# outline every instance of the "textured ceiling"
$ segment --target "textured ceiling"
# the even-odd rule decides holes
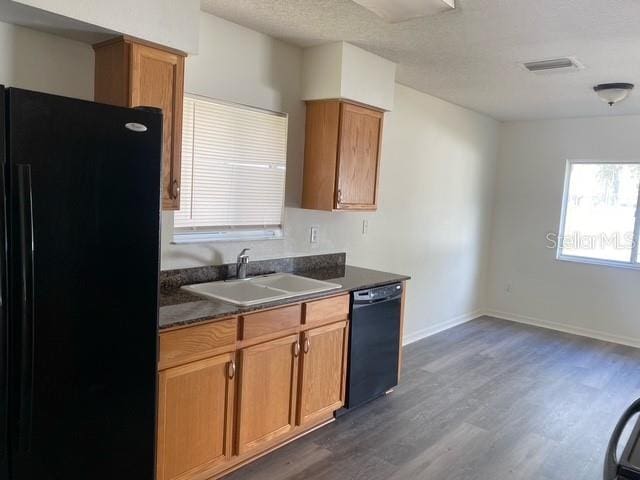
[[[202,10],[300,46],[310,46],[330,41],[345,40],[398,63],[397,82],[502,120],[626,114],[640,114],[640,0],[457,0],[457,10],[434,16],[391,25],[350,0],[201,0]],[[582,71],[564,74],[536,75],[523,70],[519,62],[552,58],[561,56],[575,56],[587,67]],[[638,91],[627,100],[611,109],[593,93],[593,85],[604,82],[629,82],[638,84]]]

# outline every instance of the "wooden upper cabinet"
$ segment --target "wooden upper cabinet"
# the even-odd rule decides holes
[[[182,137],[182,128],[184,85],[184,57],[176,54],[138,44],[132,44],[131,55],[131,78],[130,105],[135,107],[141,105],[158,107],[163,110],[163,209],[172,210],[179,210]]]
[[[157,480],[182,480],[194,478],[207,478],[206,472],[216,469],[231,458],[232,450],[232,434],[234,407],[235,357],[233,352],[161,371],[159,375],[158,432],[158,455]]]
[[[241,455],[269,444],[292,431],[295,426],[295,412],[299,346],[299,335],[296,334],[240,350],[238,400],[237,433],[236,453]]]
[[[383,111],[337,100],[307,102],[305,159],[302,208],[322,210],[375,210],[377,206],[377,195],[380,158],[380,150],[383,127]]]
[[[340,143],[338,156],[337,203],[337,208],[372,208],[376,207],[377,182],[379,159],[380,137],[382,130],[382,113],[355,105],[342,103]]]
[[[162,204],[164,210],[178,210],[180,206],[180,187],[183,101],[184,93],[184,71],[185,53],[125,37],[120,37],[94,46],[95,54],[95,100],[99,102],[128,107],[147,106],[161,108],[163,112],[163,169]]]
[[[309,424],[344,406],[345,396],[346,368],[348,343],[347,320],[313,329],[303,333],[303,339],[297,420],[298,424],[303,426]]]

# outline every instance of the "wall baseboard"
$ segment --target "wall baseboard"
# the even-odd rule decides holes
[[[485,314],[483,310],[478,310],[455,317],[429,326],[407,335],[404,335],[403,340],[403,346],[416,342],[420,340],[457,326],[468,322],[484,315]]]
[[[522,315],[490,309],[485,310],[479,309],[472,312],[458,316],[448,320],[440,322],[402,337],[405,346],[449,329],[476,319],[483,316],[487,316],[514,322],[562,332],[617,344],[638,348],[640,348],[640,338],[635,338],[612,334],[598,330],[574,326],[548,320]]]
[[[627,337],[613,334],[597,330],[574,326],[548,320],[489,309],[483,312],[484,315],[501,319],[558,331],[623,345],[640,348],[640,338]]]

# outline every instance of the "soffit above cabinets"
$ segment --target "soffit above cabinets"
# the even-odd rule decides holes
[[[335,42],[305,49],[303,57],[302,88],[302,100],[346,99],[387,111],[393,110],[396,67],[395,63],[345,42]]]
[[[91,44],[101,42],[118,35],[118,32],[93,25],[27,5],[9,0],[0,0],[0,21],[7,23],[45,32],[78,41]]]
[[[455,0],[352,0],[356,3],[366,8],[390,23],[396,23],[437,14],[455,8]]]
[[[94,44],[119,35],[127,35],[185,52],[198,53],[200,4],[199,0],[132,0],[0,0],[0,21],[50,33],[82,42]]]

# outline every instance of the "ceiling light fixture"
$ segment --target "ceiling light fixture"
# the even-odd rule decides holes
[[[455,9],[455,0],[352,0],[356,3],[366,8],[390,23],[397,23],[406,21],[412,19],[433,15],[449,10]]]
[[[630,83],[608,83],[606,84],[595,85],[594,90],[602,100],[606,102],[611,106],[627,98],[635,86]]]

